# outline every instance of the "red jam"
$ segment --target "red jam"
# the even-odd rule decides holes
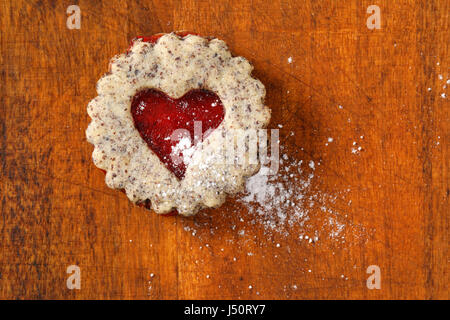
[[[201,141],[201,136],[194,140],[194,128],[195,122],[201,122],[201,131],[195,133],[202,134],[203,139],[206,138],[205,133],[207,130],[217,128],[224,118],[224,109],[220,98],[215,94],[209,91],[198,89],[189,91],[182,97],[178,99],[171,98],[164,93],[154,89],[146,89],[137,93],[133,98],[131,106],[131,111],[135,125],[141,136],[150,148],[159,158],[172,173],[180,180],[184,178],[186,166],[182,158],[182,150],[179,149],[180,138],[184,138],[173,131],[180,129],[185,130],[185,134],[189,133],[190,143],[191,144]]]

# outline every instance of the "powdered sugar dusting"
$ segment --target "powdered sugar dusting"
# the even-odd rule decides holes
[[[193,154],[195,150],[195,146],[193,146],[190,138],[188,137],[183,137],[176,145],[172,147],[172,151],[171,156],[174,157],[180,157],[184,164],[189,164]]]
[[[332,207],[338,197],[319,190],[315,187],[316,172],[321,163],[313,160],[306,161],[299,159],[290,158],[287,153],[282,153],[281,167],[278,173],[274,175],[269,175],[269,168],[263,165],[259,172],[246,181],[246,194],[237,200],[247,208],[249,214],[253,215],[252,224],[261,224],[267,232],[273,232],[287,236],[294,232],[298,233],[298,239],[316,243],[319,239],[319,231],[310,229],[307,223],[311,218],[311,214],[318,209],[324,214],[323,223],[327,228],[327,236],[336,239],[340,239],[345,228],[345,222],[340,220],[341,214]]]
[[[279,169],[274,175],[268,164],[261,166],[259,172],[247,179],[244,192],[228,202],[224,209],[225,214],[211,216],[212,212],[201,212],[193,222],[183,221],[185,225],[184,230],[201,239],[205,236],[205,232],[211,235],[218,234],[222,235],[229,234],[230,238],[226,237],[225,241],[234,242],[236,237],[245,239],[252,235],[255,237],[255,229],[260,230],[270,238],[277,237],[296,239],[306,244],[317,245],[321,239],[327,239],[333,242],[344,243],[349,239],[367,241],[367,232],[364,227],[351,222],[346,211],[351,211],[352,201],[346,200],[346,196],[352,189],[346,188],[329,191],[323,185],[325,170],[323,160],[310,158],[301,146],[297,146],[291,151],[287,146],[294,145],[287,139],[295,139],[295,132],[285,133],[284,141],[280,143]],[[352,147],[356,148],[358,156],[362,150],[358,144],[363,141],[364,135],[359,135],[353,139]],[[329,136],[324,138],[324,142],[329,143],[336,142],[335,138]],[[260,245],[265,246],[264,240],[260,238]],[[247,257],[254,254],[249,251]],[[274,247],[281,248],[274,242]],[[347,154],[352,155],[351,149]]]

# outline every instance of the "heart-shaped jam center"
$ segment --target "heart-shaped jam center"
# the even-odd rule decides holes
[[[206,90],[198,89],[190,91],[180,98],[174,99],[162,92],[154,89],[144,89],[136,94],[132,99],[131,110],[135,126],[142,137],[149,147],[178,179],[183,179],[186,171],[188,159],[192,154],[197,143],[199,142],[220,125],[224,117],[224,109],[220,98],[214,93]]]

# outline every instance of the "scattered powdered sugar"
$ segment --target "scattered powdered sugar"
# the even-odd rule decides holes
[[[280,170],[275,174],[270,174],[268,166],[262,166],[257,174],[249,178],[246,183],[246,194],[237,200],[243,204],[252,218],[250,224],[259,224],[263,226],[266,232],[280,234],[286,236],[296,233],[299,240],[303,240],[309,243],[316,243],[321,238],[325,237],[344,242],[344,232],[347,225],[346,220],[346,214],[335,209],[335,204],[338,198],[342,199],[349,190],[337,191],[333,194],[323,191],[318,185],[321,179],[320,174],[322,161],[308,160],[289,155],[289,151],[283,146],[279,146],[282,151],[280,159]],[[356,151],[360,153],[362,149],[355,140],[353,144]],[[327,137],[328,143],[334,142],[334,138]],[[347,201],[347,206],[351,206],[351,201]],[[292,131],[288,136],[292,137],[294,135]],[[354,225],[348,227],[354,229]],[[361,135],[360,140],[365,136]]]
[[[150,296],[152,295],[153,284],[152,281],[155,276],[155,274],[154,273],[150,273],[150,278],[147,283],[147,295]]]
[[[351,149],[351,153],[356,155],[360,154],[360,153],[362,150],[362,145],[361,147],[357,141],[353,141]],[[361,141],[364,137],[362,134],[360,137]]]
[[[269,180],[269,175],[270,168],[262,166],[260,170],[257,174],[253,176],[248,179],[246,184],[246,188],[249,193],[248,196],[244,197],[242,201],[249,202],[255,202],[262,203],[269,197],[275,197],[276,186],[268,184]]]
[[[247,179],[244,193],[229,198],[220,211],[210,210],[201,211],[192,220],[180,219],[185,231],[195,238],[194,242],[206,258],[194,261],[197,266],[207,263],[209,256],[220,257],[232,264],[241,263],[258,258],[271,259],[271,266],[290,260],[291,252],[301,251],[308,247],[320,250],[331,250],[331,254],[335,255],[334,248],[344,247],[344,251],[350,244],[360,245],[368,241],[373,230],[366,230],[365,226],[352,220],[352,200],[348,199],[351,186],[345,183],[341,187],[326,183],[332,167],[320,156],[312,157],[305,149],[288,139],[297,140],[293,131],[281,134],[279,150],[279,170],[274,174],[270,162],[261,166],[259,172]],[[298,271],[305,275],[319,277],[319,272],[312,268],[313,264],[306,257],[298,266]],[[359,153],[363,150],[358,143],[363,143],[364,135],[360,133],[349,142]],[[329,149],[344,141],[341,137],[323,136],[324,143],[333,143]],[[288,283],[283,287],[286,294],[299,289],[298,284]],[[246,283],[249,290],[254,290],[256,295],[265,293],[255,284]],[[218,239],[219,246],[211,242],[211,238]],[[347,276],[342,277],[337,276],[343,281],[348,280]],[[224,244],[233,249],[223,250]],[[229,250],[236,250],[229,256]],[[348,157],[353,154],[347,151]],[[324,276],[321,281],[327,280]]]
[[[246,183],[246,194],[237,201],[245,206],[252,219],[251,224],[261,224],[267,232],[274,232],[287,236],[295,232],[299,234],[298,239],[307,241],[310,243],[319,241],[318,231],[309,229],[306,223],[311,219],[310,214],[318,209],[327,216],[323,221],[329,228],[328,235],[335,239],[339,238],[345,227],[344,221],[339,221],[339,213],[325,204],[335,202],[337,197],[317,190],[314,185],[315,174],[320,162],[299,160],[290,158],[285,152],[281,157],[279,173],[270,175],[268,166],[262,166],[257,174],[249,178]]]
[[[181,157],[181,159],[185,164],[189,163],[196,148],[192,145],[191,140],[189,137],[183,137],[176,145],[172,147],[171,157]]]
[[[344,211],[347,206],[349,210],[353,201],[344,199],[351,188],[330,191],[323,187],[323,178],[324,170],[322,160],[311,159],[307,156],[301,158],[303,147],[297,147],[292,151],[280,144],[279,170],[274,174],[268,164],[261,166],[258,173],[248,178],[245,185],[245,192],[237,196],[225,209],[229,214],[211,217],[211,212],[200,212],[193,222],[184,221],[184,230],[194,236],[201,238],[206,234],[213,235],[217,233],[223,235],[229,233],[230,237],[227,241],[234,242],[236,236],[243,239],[251,237],[254,233],[253,229],[260,228],[268,236],[279,236],[286,238],[296,239],[307,244],[315,244],[324,239],[342,243],[346,242],[346,237],[363,240],[367,234],[363,226],[352,224]],[[353,142],[353,148],[358,155],[362,149],[356,141],[365,137],[362,135]],[[294,131],[287,134],[285,140],[295,136]],[[325,137],[328,144],[336,140],[331,137]],[[274,244],[277,249],[282,246]],[[254,254],[248,252],[248,257]],[[226,225],[227,231],[222,230]],[[286,141],[286,145],[292,145]],[[183,146],[189,146],[186,142]]]

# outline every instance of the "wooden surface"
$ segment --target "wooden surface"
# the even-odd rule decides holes
[[[449,78],[449,1],[439,1],[212,1],[2,1],[0,5],[0,78],[0,175],[1,212],[0,223],[0,298],[15,299],[101,299],[261,299],[373,299],[448,299],[449,133],[449,99],[440,95],[450,93],[444,86]],[[288,236],[266,231],[256,223],[251,225],[246,207],[235,199],[229,199],[224,207],[206,212],[198,218],[163,217],[132,205],[121,192],[109,189],[104,182],[104,174],[93,165],[91,159],[92,146],[85,141],[85,130],[90,120],[86,112],[87,103],[96,95],[95,83],[107,69],[110,57],[125,50],[132,37],[174,30],[188,30],[224,39],[235,54],[247,57],[255,66],[254,74],[267,86],[267,103],[273,110],[272,129],[282,124],[280,142],[290,148],[290,157],[322,164],[315,172],[314,189],[319,193],[337,194],[337,199],[327,206],[339,211],[345,222],[345,229],[339,238],[323,235],[315,242],[300,240],[295,231]],[[71,4],[79,4],[81,11],[81,30],[68,30],[66,9]],[[368,30],[366,8],[372,4],[381,7],[381,30]],[[369,290],[366,285],[368,265],[378,265],[381,270],[381,290]],[[81,268],[81,290],[68,290],[66,268],[73,264]],[[321,231],[324,213],[315,206],[304,228]],[[362,149],[352,153],[353,141]],[[326,146],[327,137],[333,137],[333,142]]]

